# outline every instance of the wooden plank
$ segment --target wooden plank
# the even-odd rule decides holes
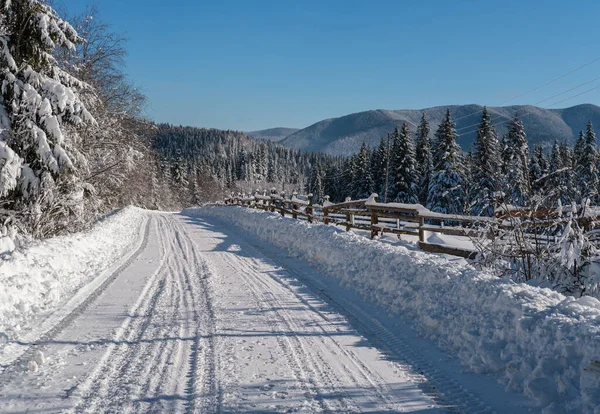
[[[469,250],[446,246],[444,245],[432,244],[419,241],[418,245],[420,249],[426,252],[433,253],[447,254],[459,257],[470,259],[474,259],[478,252]]]
[[[487,231],[457,227],[445,227],[430,225],[424,225],[419,227],[421,230],[438,233],[449,235],[462,236],[479,236],[486,235]]]

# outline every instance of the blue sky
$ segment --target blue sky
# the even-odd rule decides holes
[[[100,11],[100,18],[128,37],[127,71],[149,98],[148,117],[160,122],[246,131],[277,126],[304,127],[323,119],[370,109],[417,109],[439,105],[477,103],[494,106],[600,57],[600,2],[593,0],[571,1],[539,0],[491,2],[487,1],[337,0],[210,0],[92,0]],[[506,104],[532,104],[600,76],[599,61],[558,81]],[[552,107],[564,107],[585,102],[600,104],[600,88]],[[76,14],[83,10],[87,0],[57,0],[59,4]],[[539,105],[544,106],[600,85],[600,80]]]

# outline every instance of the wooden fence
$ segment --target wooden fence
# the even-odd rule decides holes
[[[270,194],[258,192],[251,196],[233,196],[225,200],[225,204],[244,206],[274,212],[297,219],[345,227],[346,231],[353,229],[369,231],[372,239],[379,234],[387,233],[417,236],[419,248],[427,252],[448,254],[466,258],[474,258],[478,252],[474,250],[427,242],[426,232],[481,239],[494,239],[498,234],[498,229],[511,227],[503,223],[509,218],[517,218],[521,226],[534,228],[556,224],[556,210],[544,211],[544,219],[540,218],[539,212],[528,218],[523,209],[499,212],[496,217],[471,216],[435,213],[419,204],[385,203],[377,203],[377,195],[373,194],[369,199],[355,200],[348,199],[342,203],[329,203],[327,195],[322,205],[314,204],[312,195],[300,196],[294,192],[288,199],[285,194],[272,191]],[[593,228],[600,216],[600,211],[589,209],[590,213],[580,218],[582,226],[592,235],[600,239]],[[539,236],[534,232],[529,235],[539,243]]]

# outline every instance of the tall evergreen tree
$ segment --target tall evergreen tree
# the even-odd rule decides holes
[[[392,174],[395,192],[394,199],[399,202],[406,203],[418,203],[418,187],[419,177],[416,165],[414,145],[410,136],[410,132],[406,123],[404,123],[401,128],[397,142],[394,146],[394,151],[392,155]]]
[[[386,139],[382,138],[379,147],[373,152],[372,163],[372,176],[374,181],[375,191],[382,195],[383,195],[385,190],[386,172],[388,152],[387,143]]]
[[[505,191],[508,203],[513,203],[519,205],[524,205],[528,200],[531,193],[531,187],[529,177],[529,150],[525,131],[521,120],[516,115],[509,125],[509,131],[505,140],[505,150],[503,155],[505,166],[506,182]]]
[[[426,205],[427,203],[428,188],[430,179],[433,169],[433,162],[431,150],[430,129],[429,124],[423,112],[420,123],[417,129],[416,138],[416,148],[415,155],[419,177],[418,199],[421,204]]]
[[[566,187],[564,180],[563,168],[566,168],[563,162],[563,157],[561,153],[560,146],[557,140],[555,140],[552,147],[549,164],[549,176],[546,181],[545,192],[550,200],[555,203],[559,200],[563,203],[566,199],[566,194],[568,190]]]
[[[493,215],[495,193],[501,189],[500,181],[501,165],[500,145],[497,138],[497,134],[488,114],[486,106],[484,107],[481,121],[478,128],[474,145],[472,171],[473,171],[471,179],[472,185],[470,190],[472,203],[472,213],[476,215],[485,215],[489,216]]]
[[[321,202],[321,201],[325,195],[325,172],[323,166],[318,162],[311,170],[311,172],[308,183],[308,193],[313,193],[313,199],[317,203]]]
[[[455,124],[451,119],[449,110],[447,110],[446,115],[435,134],[436,140],[433,152],[433,160],[434,170],[429,184],[428,203],[428,207],[432,210],[437,212],[453,214],[462,214],[464,211],[464,206],[466,199],[465,183],[461,149],[456,142],[458,136],[455,129]]]
[[[363,143],[356,159],[355,197],[359,199],[368,198],[374,191],[374,184],[371,172],[371,155],[369,149],[364,142]]]
[[[61,69],[51,54],[57,48],[74,49],[75,44],[82,41],[69,23],[61,19],[50,6],[39,0],[2,0],[0,4],[0,25],[2,32],[0,39],[0,81],[2,88],[0,103],[0,195],[0,204],[19,213],[21,225],[36,235],[50,234],[67,228],[82,217],[89,188],[83,180],[87,166],[86,159],[78,147],[79,137],[76,127],[95,124],[95,120],[86,109],[78,94],[88,86]]]
[[[585,135],[581,134],[582,140],[580,137],[581,142],[578,151],[575,155],[577,157],[575,178],[576,182],[576,186],[580,195],[579,200],[583,201],[588,198],[592,203],[598,202],[598,187],[599,183],[598,162],[598,157],[596,145],[596,138],[591,121],[587,125]]]
[[[532,190],[534,194],[540,194],[544,186],[544,180],[548,172],[548,165],[545,156],[544,156],[542,147],[539,145],[533,148],[533,153],[531,158],[530,167],[530,180],[532,184]]]

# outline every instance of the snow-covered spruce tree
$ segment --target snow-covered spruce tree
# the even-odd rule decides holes
[[[544,185],[544,180],[548,172],[548,164],[546,159],[543,153],[543,148],[539,145],[533,148],[533,152],[530,163],[530,178],[533,194],[540,195]]]
[[[356,198],[356,189],[355,182],[357,179],[357,166],[358,154],[355,154],[350,157],[348,157],[342,168],[342,173],[340,187],[340,192],[341,194],[340,201],[344,200],[348,197],[352,198]]]
[[[311,173],[308,182],[307,189],[308,193],[312,193],[314,198],[315,203],[320,203],[325,195],[325,172],[323,167],[319,162],[311,169]]]
[[[430,129],[429,124],[423,112],[416,134],[416,145],[415,156],[419,177],[418,199],[421,204],[426,205],[427,203],[428,189],[430,177],[433,170],[433,163],[431,150]]]
[[[81,40],[68,22],[63,21],[49,5],[39,0],[1,0],[0,6],[0,79],[2,86],[0,102],[1,134],[0,159],[1,177],[12,177],[1,184],[4,208],[16,212],[21,227],[36,236],[53,234],[72,227],[74,223],[82,221],[85,202],[85,185],[82,179],[87,167],[85,158],[78,149],[79,138],[75,127],[95,122],[79,98],[78,91],[84,89],[87,85],[60,69],[52,53],[57,47],[71,49]]]
[[[529,179],[529,150],[525,131],[521,120],[516,115],[509,125],[509,131],[503,143],[504,147],[503,156],[506,185],[505,191],[506,195],[506,201],[512,204],[523,205],[527,202],[531,193],[531,187]]]
[[[592,123],[588,122],[585,135],[581,134],[578,142],[579,144],[575,151],[576,162],[575,185],[579,193],[578,201],[581,202],[588,199],[595,204],[598,199],[598,186],[599,182],[598,167],[598,160],[596,144],[596,137],[593,128]]]
[[[372,161],[372,175],[374,182],[375,191],[383,195],[385,191],[386,177],[386,173],[388,168],[387,161],[388,154],[387,141],[385,138],[382,138],[380,142],[379,147],[373,152]]]
[[[357,199],[367,198],[374,192],[374,183],[371,174],[371,155],[369,149],[364,142],[363,143],[356,159],[356,167],[355,188],[354,194]]]
[[[494,194],[502,189],[499,178],[501,170],[501,164],[500,145],[497,138],[497,134],[488,114],[486,106],[484,107],[481,121],[478,128],[474,144],[470,196],[472,204],[471,209],[472,214],[477,215],[481,215],[492,216],[494,211]]]
[[[397,143],[394,147],[394,151],[391,156],[392,172],[391,176],[393,180],[395,189],[394,200],[399,202],[412,204],[418,202],[418,187],[419,177],[416,165],[414,145],[410,136],[410,132],[406,123],[404,123],[401,128]]]
[[[545,187],[545,191],[548,197],[549,203],[555,206],[559,203],[564,204],[568,203],[575,197],[572,182],[570,178],[572,169],[571,162],[569,155],[560,145],[555,139],[550,156],[549,169],[549,174],[546,180]]]
[[[427,204],[430,209],[437,212],[452,214],[463,214],[466,200],[465,184],[461,150],[456,141],[458,137],[455,128],[455,124],[451,119],[449,110],[447,110],[446,115],[435,134],[436,139],[433,151],[433,162],[434,168],[429,185],[428,200]]]

